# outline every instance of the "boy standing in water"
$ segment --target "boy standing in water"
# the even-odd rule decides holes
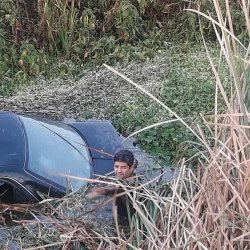
[[[126,149],[124,149],[117,152],[114,157],[114,172],[116,176],[125,187],[129,184],[135,185],[133,184],[135,183],[130,183],[130,182],[135,180],[135,176],[134,172],[136,167],[137,167],[138,162],[135,158],[132,152]],[[115,197],[115,204],[117,208],[117,213],[120,219],[125,217],[128,218],[128,211],[132,216],[135,211],[133,207],[129,198],[126,194],[123,195]],[[87,199],[93,199],[103,195],[113,195],[125,192],[125,189],[121,187],[119,188],[113,188],[104,187],[102,188],[97,188],[92,191],[88,194],[86,196]]]

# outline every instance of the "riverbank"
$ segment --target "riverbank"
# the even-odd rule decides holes
[[[137,130],[154,123],[173,119],[172,114],[167,112],[146,96],[118,76],[102,67],[92,71],[82,70],[83,77],[77,81],[55,78],[49,81],[42,74],[29,86],[24,86],[11,97],[0,97],[0,109],[48,117],[61,121],[65,116],[81,120],[92,118],[111,120],[114,125],[125,137]],[[158,52],[152,60],[145,62],[133,61],[128,64],[117,64],[115,68],[161,100],[170,108],[182,117],[192,121],[199,118],[200,114],[213,114],[215,81],[213,74],[209,68],[209,64],[203,44],[180,44],[166,43],[165,48]],[[185,145],[185,149],[179,147],[183,142],[194,139],[179,123],[170,123],[170,124],[149,130],[136,136],[137,141],[141,147],[153,155],[164,164],[171,165],[181,156],[183,151],[187,152],[185,157],[192,156],[196,149]],[[216,63],[221,64],[220,68],[225,84],[229,81],[226,70],[220,61],[218,48],[211,42],[210,52]]]

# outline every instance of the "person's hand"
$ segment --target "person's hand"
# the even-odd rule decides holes
[[[85,196],[86,199],[89,200],[95,199],[101,196],[106,194],[106,192],[105,188],[96,188],[94,189],[87,194]]]

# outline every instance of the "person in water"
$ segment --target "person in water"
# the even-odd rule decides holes
[[[115,199],[115,203],[117,210],[117,214],[119,219],[126,218],[133,215],[135,211],[131,202],[131,200],[125,192],[129,192],[128,189],[123,187],[135,186],[138,180],[134,173],[137,166],[138,162],[135,158],[133,153],[127,149],[123,149],[119,151],[114,155],[114,172],[118,180],[122,187],[107,187],[109,186],[94,189],[89,193],[86,196],[87,199],[94,199],[101,196],[106,195],[114,195]]]

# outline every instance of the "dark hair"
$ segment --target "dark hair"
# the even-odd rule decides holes
[[[130,151],[126,149],[123,149],[119,151],[114,155],[114,162],[117,161],[119,162],[123,162],[127,163],[128,166],[131,167],[133,166],[135,158],[134,157],[133,153]]]

